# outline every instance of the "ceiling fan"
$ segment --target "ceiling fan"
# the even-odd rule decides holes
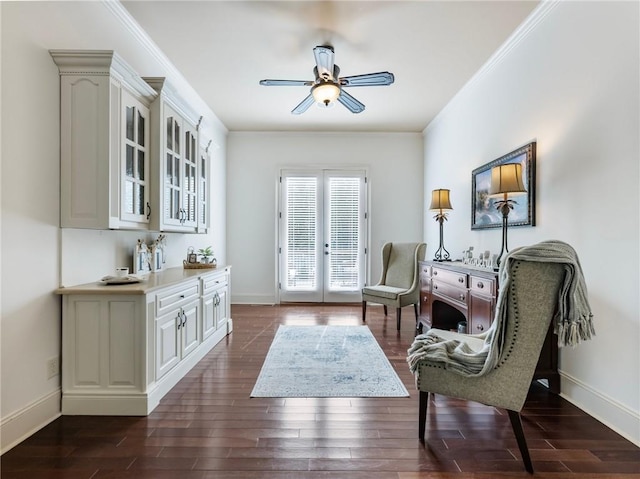
[[[266,79],[260,81],[260,85],[269,86],[311,86],[310,94],[290,112],[297,115],[306,111],[313,103],[317,103],[321,106],[330,107],[338,101],[353,113],[360,113],[365,110],[365,105],[346,92],[343,87],[380,86],[389,85],[394,82],[394,75],[388,71],[344,77],[339,77],[340,68],[334,64],[334,47],[326,46],[316,46],[313,50],[316,62],[314,69],[315,80],[311,81],[299,80],[284,80]]]

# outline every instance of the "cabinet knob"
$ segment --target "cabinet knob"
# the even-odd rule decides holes
[[[484,326],[482,324],[478,324],[476,328],[477,329],[480,331],[483,331],[484,330]]]
[[[433,288],[437,290],[438,289],[438,285],[433,285]]]
[[[477,285],[478,288],[480,289],[484,288],[484,284],[482,282],[478,282]]]
[[[183,294],[179,296],[181,297],[179,298],[184,299],[185,297],[185,295]]]
[[[464,283],[464,279],[463,277],[459,277],[458,280],[459,283]]]
[[[438,273],[438,271],[434,270],[433,273],[433,274],[435,277]]]
[[[459,296],[460,300],[464,301],[465,300],[465,296],[464,294],[460,294]]]

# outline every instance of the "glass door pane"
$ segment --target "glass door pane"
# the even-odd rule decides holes
[[[351,178],[329,177],[328,182],[328,209],[327,234],[330,251],[328,262],[327,288],[331,291],[353,291],[361,289],[361,284],[359,266],[361,250],[360,239],[359,217],[361,209],[360,200],[360,178]]]
[[[146,172],[148,168],[148,156],[147,151],[148,135],[146,119],[149,113],[148,109],[139,102],[127,92],[123,90],[122,97],[124,108],[122,113],[123,135],[123,149],[121,161],[121,199],[120,216],[122,220],[140,223],[147,223],[149,219],[147,218],[148,190],[146,180]]]
[[[196,138],[195,129],[185,129],[185,133],[184,137],[185,141],[184,170],[183,200],[184,216],[184,226],[197,226],[196,204],[197,202],[196,193],[196,179],[197,157],[197,143]]]

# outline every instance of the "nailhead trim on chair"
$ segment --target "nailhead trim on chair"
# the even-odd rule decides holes
[[[509,344],[507,353],[504,354],[496,368],[498,368],[506,362],[509,358],[514,349],[516,336],[519,328],[520,322],[518,306],[517,301],[515,297],[515,286],[518,269],[521,262],[517,260],[512,271],[512,281],[510,287],[510,297],[513,301],[513,311],[514,315],[513,319],[514,325],[513,335]]]

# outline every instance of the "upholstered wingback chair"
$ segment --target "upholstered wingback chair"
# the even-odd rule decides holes
[[[497,334],[493,336],[493,341],[503,340],[496,366],[482,375],[466,377],[427,357],[419,362],[415,371],[416,384],[420,394],[419,409],[419,439],[424,442],[429,393],[436,393],[478,402],[488,405],[506,409],[527,471],[534,472],[524,436],[520,414],[528,392],[546,335],[558,303],[559,292],[564,276],[563,265],[556,263],[517,260],[509,264],[511,280],[510,285],[502,294],[508,294],[502,306],[507,308],[503,326],[503,337]],[[445,340],[454,339],[464,343],[474,352],[486,347],[485,339],[487,332],[480,335],[467,335],[431,329],[432,333]]]
[[[363,323],[366,319],[366,310],[367,302],[382,304],[384,308],[384,315],[388,313],[387,306],[392,306],[396,308],[397,331],[401,328],[401,307],[413,305],[417,323],[418,318],[419,286],[418,261],[423,260],[426,248],[426,243],[394,243],[388,242],[382,246],[382,271],[380,280],[376,285],[364,287],[362,291],[362,315]]]

